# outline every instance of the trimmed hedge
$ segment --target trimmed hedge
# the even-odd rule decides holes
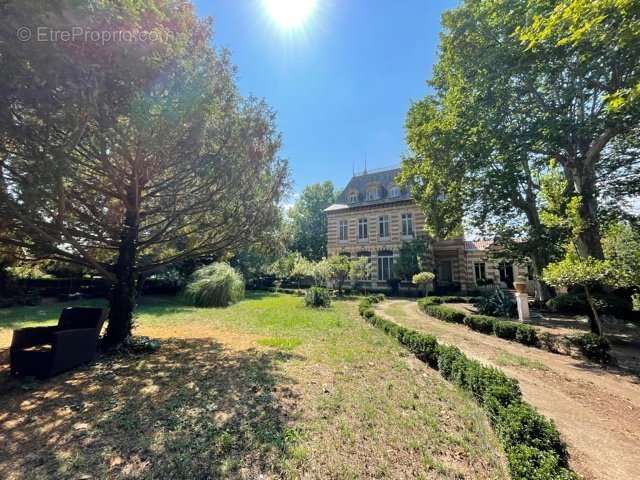
[[[486,334],[492,334],[494,330],[494,325],[496,321],[495,317],[486,316],[480,315],[467,315],[464,320],[464,324],[468,326],[471,329],[478,332]]]
[[[471,394],[474,398],[486,411],[507,455],[509,469],[514,480],[577,480],[576,475],[567,468],[567,455],[566,448],[553,422],[546,419],[532,407],[523,401],[518,383],[497,369],[485,366],[479,362],[468,358],[461,350],[454,346],[439,345],[435,337],[402,326],[376,315],[372,307],[373,303],[368,297],[359,303],[359,310],[364,318],[370,323],[396,339],[419,358],[438,370],[443,377]],[[476,318],[474,324],[480,324],[487,319]]]
[[[435,305],[426,303],[419,301],[420,306],[426,313],[439,319],[445,321],[452,323],[463,323],[464,319],[466,315],[462,312],[458,310],[448,307],[440,305]]]
[[[471,329],[478,332],[486,334],[493,334],[498,337],[512,341],[516,341],[528,346],[535,346],[539,344],[537,329],[529,325],[514,322],[486,315],[466,315],[458,310],[437,303],[451,297],[426,297],[418,301],[420,308],[426,313],[438,319],[452,323],[463,323]],[[436,299],[434,304],[432,299]]]

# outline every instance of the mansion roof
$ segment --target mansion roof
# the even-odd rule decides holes
[[[395,183],[394,179],[400,172],[400,168],[370,172],[366,172],[360,175],[354,175],[345,188],[337,198],[336,203],[325,209],[325,212],[329,212],[364,206],[371,206],[410,200],[412,199],[408,191],[400,187]]]

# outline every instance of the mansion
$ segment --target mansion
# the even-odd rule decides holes
[[[490,241],[466,241],[463,237],[431,242],[424,232],[425,217],[408,192],[393,181],[400,171],[398,168],[389,170],[366,172],[354,176],[334,204],[325,209],[328,229],[328,256],[345,255],[352,257],[366,257],[371,264],[369,286],[376,288],[388,288],[387,281],[393,277],[393,265],[404,242],[420,239],[425,240],[424,258],[430,270],[436,274],[436,284],[440,287],[450,287],[464,291],[473,290],[486,285],[495,285],[513,289],[513,281],[519,276],[528,276],[526,267],[494,259],[489,255]]]

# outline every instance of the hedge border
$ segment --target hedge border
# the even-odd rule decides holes
[[[438,319],[453,323],[463,323],[469,328],[480,333],[497,336],[506,340],[518,342],[527,346],[540,347],[539,335],[537,329],[529,325],[501,319],[496,317],[481,315],[468,315],[456,309],[439,304],[435,304],[427,297],[418,301],[419,307],[426,313]],[[444,302],[444,297],[440,297]]]
[[[576,480],[577,476],[568,467],[568,457],[565,444],[561,441],[559,433],[554,423],[541,415],[531,406],[523,400],[517,381],[507,376],[500,370],[470,359],[457,347],[439,344],[435,336],[407,328],[377,315],[372,305],[383,300],[367,296],[359,302],[358,309],[360,314],[365,320],[394,338],[421,360],[440,372],[441,376],[468,392],[485,411],[507,455],[508,466],[513,480],[528,480],[534,478],[541,480]]]

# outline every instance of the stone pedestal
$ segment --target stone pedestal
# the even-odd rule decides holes
[[[518,313],[518,317],[521,322],[528,320],[530,316],[529,310],[528,299],[528,293],[516,293],[516,300]]]

